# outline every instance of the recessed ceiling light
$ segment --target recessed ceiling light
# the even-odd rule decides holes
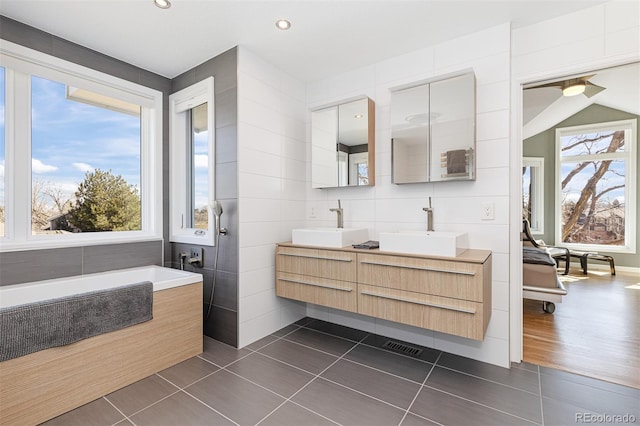
[[[154,4],[158,7],[162,9],[167,9],[171,7],[171,4],[169,0],[154,0]]]
[[[363,118],[363,114],[356,114],[355,113],[354,118],[358,119]]]
[[[279,19],[281,20],[277,20],[275,24],[278,29],[282,30],[286,30],[290,29],[291,25],[291,22],[287,20],[283,19]]]

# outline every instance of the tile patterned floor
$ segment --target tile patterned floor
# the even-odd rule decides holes
[[[469,425],[566,425],[600,420],[611,424],[611,416],[624,415],[640,424],[640,390],[525,363],[506,369],[427,348],[416,358],[381,349],[387,338],[313,319],[304,319],[245,348],[238,350],[206,337],[202,354],[49,421],[44,425],[151,425],[155,426],[224,425],[302,426],[307,425]]]

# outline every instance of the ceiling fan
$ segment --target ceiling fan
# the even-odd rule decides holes
[[[589,82],[589,79],[595,76],[595,74],[591,75],[576,78],[544,84],[534,88],[555,87],[561,89],[564,96],[573,96],[582,94],[589,98],[590,98],[607,88]]]

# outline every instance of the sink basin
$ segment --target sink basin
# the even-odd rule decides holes
[[[320,227],[316,228],[293,229],[292,233],[292,243],[296,244],[316,246],[327,247],[344,247],[359,243],[365,242],[369,239],[368,230],[365,228],[339,228]]]
[[[454,257],[459,255],[468,247],[467,234],[459,232],[423,231],[405,231],[407,232],[385,233],[380,233],[380,251],[441,256]]]

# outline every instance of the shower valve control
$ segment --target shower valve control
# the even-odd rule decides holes
[[[190,252],[190,256],[188,260],[189,265],[190,264],[196,264],[196,266],[202,266],[203,262],[203,249],[201,248],[191,248]]]

